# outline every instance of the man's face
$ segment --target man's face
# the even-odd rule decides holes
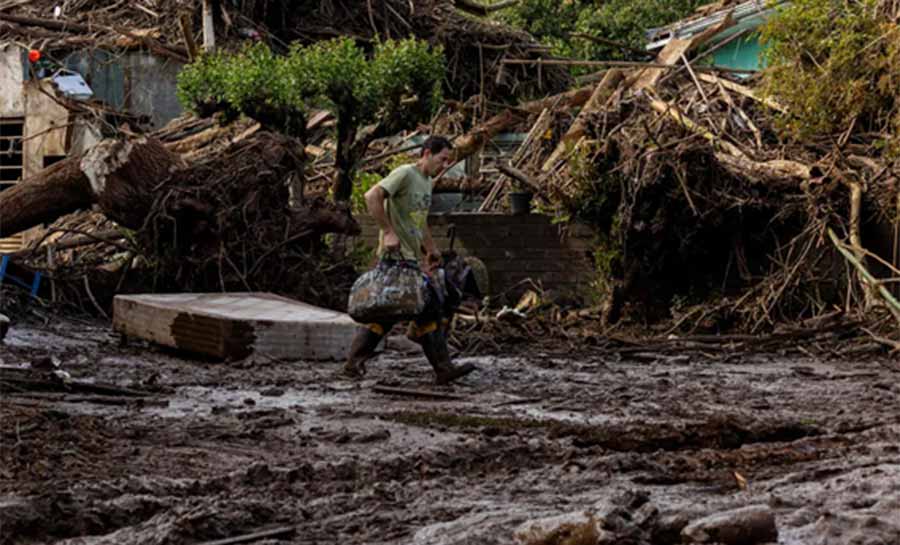
[[[431,152],[426,150],[424,153],[425,163],[425,174],[428,176],[435,176],[450,165],[451,153],[451,149],[445,149],[436,154],[432,154]]]

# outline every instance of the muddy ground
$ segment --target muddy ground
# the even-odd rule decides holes
[[[4,368],[58,363],[74,380],[102,382],[153,393],[137,402],[119,396],[8,390],[0,403],[0,544],[191,544],[285,526],[296,528],[295,534],[269,538],[255,543],[477,544],[514,543],[514,533],[530,520],[584,510],[609,515],[610,506],[618,510],[618,523],[609,523],[609,543],[677,543],[685,522],[745,505],[768,505],[775,511],[780,544],[900,544],[900,363],[890,358],[843,362],[772,357],[732,358],[725,363],[685,357],[663,357],[650,362],[590,354],[562,355],[535,349],[523,356],[471,358],[481,371],[452,388],[434,388],[423,357],[391,348],[370,365],[370,380],[359,384],[337,379],[335,363],[277,362],[258,357],[226,364],[200,361],[136,342],[123,347],[103,323],[51,319],[48,324],[17,324],[0,350]],[[374,392],[375,384],[432,390],[460,397],[440,401]]]

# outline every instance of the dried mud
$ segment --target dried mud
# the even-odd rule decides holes
[[[569,359],[536,352],[523,357],[471,358],[481,370],[453,388],[434,388],[425,359],[390,348],[370,365],[370,380],[357,384],[336,378],[337,363],[276,362],[258,357],[231,363],[201,362],[139,343],[122,346],[104,325],[65,321],[47,326],[17,324],[0,350],[3,367],[26,367],[49,356],[74,378],[154,392],[150,399],[109,405],[106,399],[28,391],[4,393],[0,407],[0,544],[188,544],[226,538],[276,526],[296,526],[294,535],[268,538],[255,543],[514,544],[516,531],[536,519],[586,511],[603,515],[605,537],[588,532],[582,542],[679,543],[682,526],[701,517],[741,506],[765,504],[775,511],[780,543],[787,545],[900,544],[900,365],[895,361],[788,360],[774,356],[724,362],[670,358],[652,362],[601,359],[587,353]],[[451,393],[462,399],[435,400],[378,394],[370,388],[376,383]]]

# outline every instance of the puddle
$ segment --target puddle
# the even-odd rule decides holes
[[[169,398],[169,406],[151,409],[147,412],[164,417],[180,417],[209,415],[216,409],[226,408],[231,412],[235,412],[265,409],[283,409],[294,408],[311,409],[346,403],[353,397],[353,393],[320,393],[308,390],[285,389],[283,394],[278,396],[261,395],[261,390],[215,388],[196,386],[179,387],[175,394]]]

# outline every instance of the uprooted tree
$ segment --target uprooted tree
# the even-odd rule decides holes
[[[896,1],[818,2],[810,0],[792,3],[774,16],[766,30],[771,67],[762,77],[767,95],[723,77],[686,70],[666,76],[652,68],[630,71],[620,78],[611,69],[556,151],[536,174],[550,201],[598,229],[595,259],[610,323],[627,314],[633,318],[674,319],[673,331],[719,330],[735,327],[755,332],[786,322],[815,318],[837,308],[866,311],[884,306],[900,320],[900,308],[890,293],[896,286],[877,277],[897,276],[898,171],[897,152],[897,39],[900,5]],[[698,64],[704,53],[687,50],[684,57]]]
[[[274,55],[265,45],[257,45],[235,54],[224,53],[206,56],[184,70],[179,79],[179,96],[185,106],[201,115],[222,111],[232,116],[240,112],[272,128],[299,137],[303,136],[307,111],[312,107],[330,110],[336,117],[336,148],[333,194],[336,201],[347,201],[352,193],[353,171],[373,140],[395,134],[427,120],[441,102],[441,80],[445,71],[440,48],[432,49],[424,42],[413,39],[377,42],[370,58],[347,37],[314,44],[306,47],[294,46],[287,56]]]
[[[188,159],[170,149],[171,145],[153,137],[105,140],[80,157],[67,158],[4,192],[0,205],[0,235],[18,232],[69,213],[95,206],[127,233],[133,257],[140,257],[146,265],[141,286],[147,288],[194,290],[222,289],[296,291],[304,276],[317,266],[306,256],[320,244],[321,235],[328,233],[358,234],[359,227],[350,215],[348,207],[316,199],[289,206],[288,179],[303,169],[297,141],[281,134],[251,129],[245,136],[226,136],[232,143]]]

